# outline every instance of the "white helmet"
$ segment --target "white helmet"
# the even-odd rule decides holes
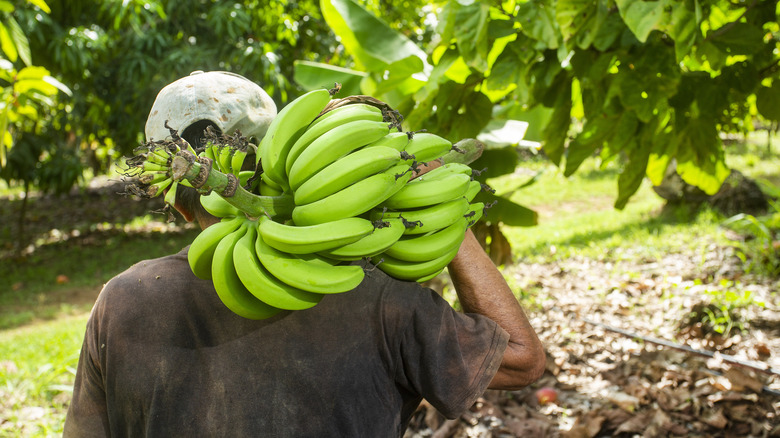
[[[269,125],[277,113],[276,105],[264,89],[253,82],[237,74],[220,71],[209,72],[195,71],[189,75],[169,84],[160,91],[152,107],[145,126],[146,141],[167,139],[171,133],[165,126],[166,120],[169,127],[181,132],[193,123],[202,120],[210,120],[225,134],[231,134],[237,130],[247,138],[254,137],[258,142],[265,134]]]

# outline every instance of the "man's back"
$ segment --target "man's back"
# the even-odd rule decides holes
[[[499,365],[508,339],[507,333],[486,317],[457,313],[436,294],[413,283],[395,281],[375,268],[355,291],[327,296],[316,306],[304,311],[284,312],[268,320],[252,321],[235,315],[221,304],[210,281],[199,280],[190,272],[184,250],[176,255],[139,263],[109,282],[99,296],[87,329],[65,436],[84,436],[108,434],[120,436],[401,436],[422,396],[446,415],[455,415],[467,408],[486,388]]]

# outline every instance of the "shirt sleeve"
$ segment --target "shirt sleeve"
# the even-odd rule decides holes
[[[99,349],[99,320],[101,299],[96,304],[88,321],[77,368],[72,399],[66,417],[63,434],[63,438],[102,437],[110,436],[105,388],[101,368]]]
[[[400,294],[404,299],[406,308],[390,318],[400,327],[397,331],[399,337],[397,344],[399,361],[396,365],[395,377],[398,384],[422,396],[447,418],[454,418],[470,407],[484,392],[500,366],[510,335],[496,323],[483,315],[459,313],[434,291],[429,289],[414,288],[411,294]]]

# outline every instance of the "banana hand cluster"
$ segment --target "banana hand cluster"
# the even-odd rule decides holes
[[[450,161],[453,153],[461,151],[445,138],[426,132],[400,132],[397,115],[361,96],[345,104],[333,105],[332,90],[312,90],[282,108],[256,149],[255,171],[241,171],[249,149],[210,143],[196,158],[210,174],[226,174],[257,198],[277,209],[246,209],[223,189],[212,191],[208,184],[199,186],[203,208],[221,220],[198,234],[188,250],[188,261],[195,276],[211,280],[221,301],[234,313],[249,319],[269,318],[284,310],[303,310],[318,304],[324,295],[352,290],[364,279],[363,267],[352,262],[368,258],[380,269],[399,279],[422,282],[437,276],[456,255],[467,230],[483,215],[484,205],[472,200],[484,186],[472,178],[472,170],[468,163],[476,157],[472,154],[467,162]],[[144,163],[150,183],[170,178],[170,153],[148,152]],[[419,165],[447,156],[447,163],[419,176]],[[171,185],[195,178],[172,179]]]

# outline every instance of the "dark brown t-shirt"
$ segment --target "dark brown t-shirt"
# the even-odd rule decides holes
[[[220,302],[210,281],[197,280],[188,267],[185,249],[177,254],[139,263],[107,283],[96,302],[88,323],[77,372],[72,402],[66,419],[64,437],[100,436],[129,437],[227,436],[234,437],[401,437],[417,405],[424,398],[445,415],[453,418],[470,407],[483,392],[498,369],[509,335],[488,318],[455,312],[438,294],[415,283],[396,281],[375,268],[355,291],[327,296],[316,306],[305,311],[285,312],[267,320],[253,321],[235,315]]]

